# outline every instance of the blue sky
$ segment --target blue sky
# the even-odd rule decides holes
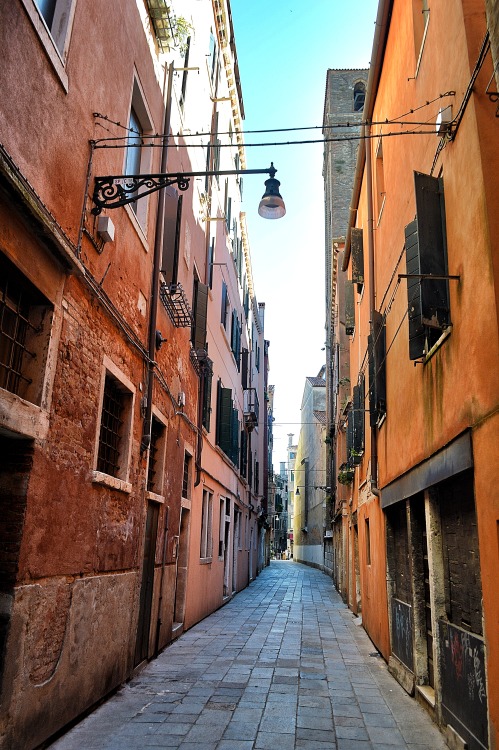
[[[317,375],[324,362],[324,216],[322,166],[323,144],[265,146],[251,147],[252,143],[301,141],[322,138],[320,127],[315,130],[245,135],[247,168],[264,168],[274,161],[287,211],[285,218],[274,221],[264,220],[257,215],[258,203],[264,191],[264,176],[247,176],[244,182],[244,208],[246,212],[257,300],[266,304],[265,336],[270,342],[270,383],[275,385],[274,469],[286,458],[287,433],[294,432],[294,442],[298,440],[301,402],[305,378]],[[231,0],[231,4],[245,111],[244,130],[322,126],[327,68],[369,68],[378,0],[273,0]]]

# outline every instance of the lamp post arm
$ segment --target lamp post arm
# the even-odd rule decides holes
[[[103,209],[110,209],[117,208],[136,201],[143,197],[166,187],[177,184],[179,190],[184,191],[189,188],[191,178],[199,177],[256,174],[269,174],[272,179],[277,171],[271,162],[271,167],[260,169],[243,169],[194,172],[163,173],[135,175],[116,175],[96,177],[93,196],[94,207],[91,214],[97,215],[101,213]]]

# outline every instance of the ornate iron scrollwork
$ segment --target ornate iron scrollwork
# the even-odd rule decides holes
[[[95,206],[92,210],[92,214],[99,215],[103,208],[110,209],[120,207],[133,202],[142,197],[166,187],[176,184],[179,190],[184,191],[188,189],[190,182],[190,177],[179,174],[166,175],[162,174],[152,175],[142,175],[96,177],[93,198]]]

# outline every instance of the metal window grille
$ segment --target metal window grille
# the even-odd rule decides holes
[[[149,453],[149,460],[148,471],[147,488],[149,492],[154,492],[157,484],[156,479],[158,464],[159,442],[163,433],[163,425],[157,420],[153,418],[151,430],[151,439]]]
[[[23,372],[26,362],[26,355],[34,359],[35,354],[26,347],[26,339],[28,332],[37,330],[30,320],[30,296],[27,289],[10,277],[7,270],[6,276],[0,281],[0,387],[18,395],[22,384],[31,384],[32,380],[27,377]]]
[[[102,411],[97,470],[112,476],[118,477],[120,466],[120,451],[122,443],[122,436],[123,416],[126,395],[119,387],[116,381],[107,375],[105,383],[103,404]]]

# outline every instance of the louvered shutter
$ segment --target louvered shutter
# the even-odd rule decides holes
[[[164,188],[165,196],[165,204],[163,242],[162,261],[161,270],[167,284],[177,284],[178,265],[181,225],[182,203],[182,196],[178,196],[177,192],[172,186]]]
[[[231,389],[220,386],[217,413],[217,421],[218,445],[229,457],[231,452],[232,416],[233,409],[232,404],[232,393]]]
[[[378,423],[380,419],[386,412],[386,365],[385,361],[386,353],[386,330],[383,317],[379,312],[373,311],[372,331],[368,338],[369,378],[369,398],[370,426],[375,427]]]
[[[243,389],[246,390],[248,387],[248,371],[249,357],[249,353],[248,349],[244,348],[242,349],[241,368],[241,380]]]
[[[355,317],[354,294],[353,282],[349,281],[345,281],[345,329],[347,335],[353,335],[355,328]]]
[[[207,314],[208,294],[208,287],[197,280],[195,282],[195,296],[194,319],[192,340],[195,351],[206,349]]]
[[[359,284],[364,284],[364,264],[363,241],[363,230],[360,228],[353,228],[351,231],[351,246],[352,268],[352,282]]]

